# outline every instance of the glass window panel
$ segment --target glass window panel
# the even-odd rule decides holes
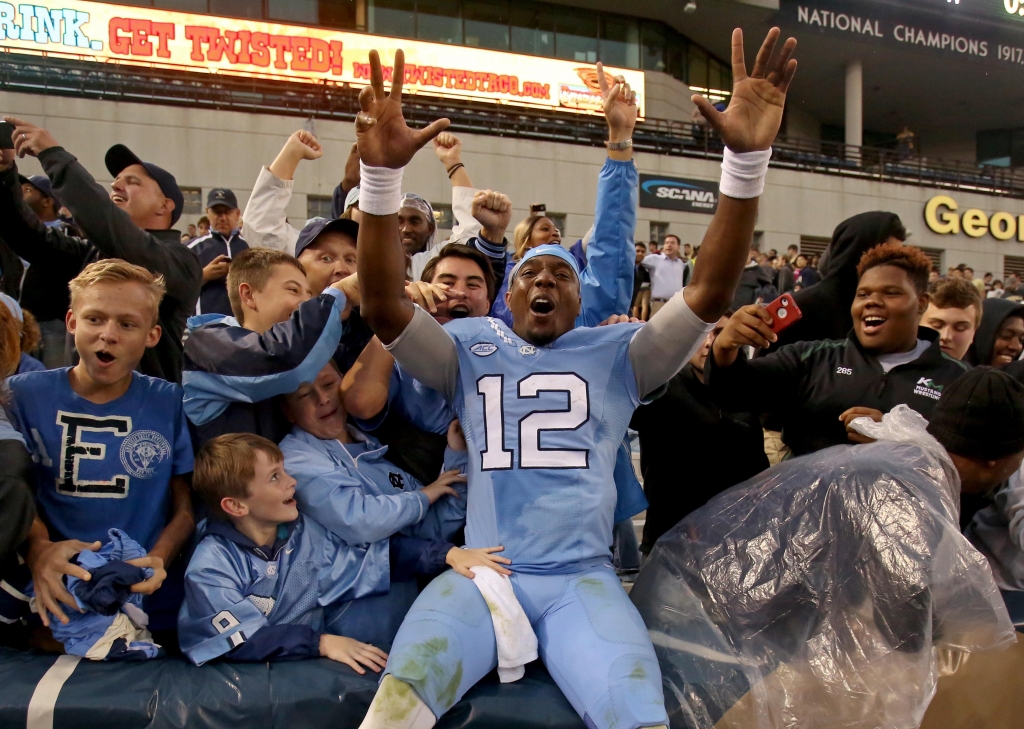
[[[482,2],[478,0],[465,0],[463,7],[465,45],[475,47],[502,50],[508,50],[510,45],[509,30],[509,15],[507,2]]]
[[[716,59],[709,59],[708,72],[709,70],[708,87],[709,89],[723,90],[721,75],[721,65]]]
[[[606,64],[629,68],[639,68],[639,27],[636,20],[614,16],[604,16],[602,24],[602,32],[600,46],[600,60]]]
[[[641,60],[641,66],[644,70],[661,71],[666,71],[666,61],[665,57],[666,45],[665,26],[656,22],[643,22],[641,29],[641,41],[642,45]]]
[[[424,40],[455,44],[462,44],[463,40],[462,29],[462,23],[459,0],[417,0],[417,37]]]
[[[375,34],[411,38],[415,37],[415,5],[414,0],[368,0],[368,31]]]
[[[151,3],[150,0],[137,0],[133,2],[119,2],[119,4],[124,4],[148,6],[152,5],[157,8],[187,12],[207,13],[209,11],[208,0],[153,0]]]
[[[599,15],[581,10],[577,13],[559,13],[555,19],[556,28],[555,57],[579,62],[596,63],[597,59],[599,26]]]
[[[260,0],[209,0],[209,12],[213,14],[234,17],[257,18],[261,18],[263,14],[262,3]]]
[[[318,0],[268,0],[267,11],[269,18],[289,21],[312,25],[318,24],[319,18]]]
[[[708,88],[708,58],[706,52],[695,45],[691,45],[689,49],[688,59],[689,71],[687,80],[689,85],[704,88]]]
[[[186,187],[180,187],[183,197],[184,202],[182,214],[189,215],[202,215],[205,209],[203,203],[202,191],[200,188]]]
[[[526,4],[520,5],[516,3],[510,7],[511,28],[511,50],[515,52],[546,56],[554,56],[555,27],[554,18],[549,14],[535,7]]]
[[[307,219],[318,217],[322,217],[330,219],[332,216],[332,196],[314,195],[307,195]]]
[[[357,17],[356,8],[357,0],[319,0],[319,24],[324,26],[348,29],[355,29]]]
[[[666,54],[667,72],[673,77],[685,83],[687,78],[687,45],[680,35],[669,38]]]
[[[451,204],[441,203],[430,203],[433,209],[435,224],[437,230],[451,230],[454,225],[454,218]]]

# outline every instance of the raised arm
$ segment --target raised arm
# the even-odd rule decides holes
[[[791,58],[797,40],[789,38],[776,56],[771,57],[781,31],[772,27],[761,47],[750,75],[746,74],[741,29],[734,30],[732,38],[734,90],[726,112],[719,112],[703,97],[696,95],[692,98],[704,116],[726,143],[719,206],[704,238],[690,285],[680,292],[637,333],[630,345],[630,356],[640,395],[648,395],[673,376],[693,354],[715,322],[729,308],[747,259],[771,145],[780,127],[787,89],[796,71],[796,61]]]
[[[598,77],[604,101],[604,110],[609,131],[608,158],[599,174],[593,233],[586,251],[587,265],[581,278],[582,322],[585,326],[595,326],[612,315],[627,313],[632,297],[635,252],[633,238],[636,222],[638,198],[638,172],[633,162],[632,135],[637,115],[636,95],[621,76],[615,77],[610,88],[602,65],[598,64]],[[624,149],[615,149],[627,143]]]
[[[756,58],[753,69],[748,77],[745,63],[742,31],[736,28],[732,36],[732,64],[734,88],[727,110],[719,113],[704,96],[694,95],[692,99],[704,117],[723,140],[727,148],[723,162],[723,185],[718,208],[704,237],[691,282],[684,292],[685,299],[691,310],[706,322],[715,322],[730,306],[749,253],[766,163],[759,166],[756,154],[744,159],[737,159],[736,154],[763,152],[767,157],[781,124],[787,90],[796,71],[797,61],[791,58],[797,43],[794,38],[788,39],[773,59],[773,53],[780,35],[779,28],[771,28]],[[729,178],[734,178],[738,184],[732,184]]]

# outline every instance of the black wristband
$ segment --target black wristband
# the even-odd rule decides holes
[[[461,162],[454,165],[449,169],[447,171],[450,180],[455,171],[464,166]]]

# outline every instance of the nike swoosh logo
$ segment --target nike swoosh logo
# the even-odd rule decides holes
[[[285,554],[291,554],[294,549],[294,546],[293,548],[285,550]]]

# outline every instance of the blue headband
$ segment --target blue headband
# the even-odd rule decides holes
[[[514,281],[519,270],[525,262],[533,258],[546,255],[557,257],[565,261],[569,264],[579,280],[580,273],[576,259],[568,250],[558,244],[545,244],[536,247],[528,251],[513,269],[509,277],[510,284]]]

